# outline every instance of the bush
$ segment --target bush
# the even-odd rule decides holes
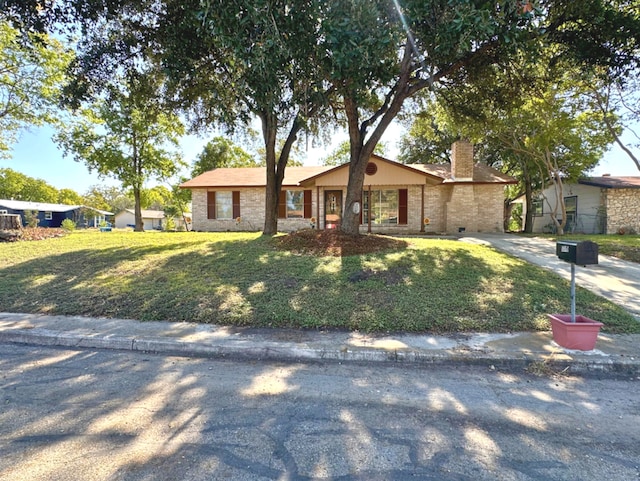
[[[76,228],[76,223],[72,220],[67,218],[62,221],[61,226],[64,231],[69,232],[74,231]]]
[[[25,210],[23,216],[24,214],[24,221],[27,227],[34,228],[38,227],[39,220],[38,215],[38,211],[36,210]]]

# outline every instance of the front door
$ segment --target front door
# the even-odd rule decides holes
[[[336,191],[325,191],[325,229],[339,229],[342,215],[342,193],[341,189]]]

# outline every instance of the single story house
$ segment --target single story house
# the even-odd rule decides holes
[[[517,181],[490,167],[473,163],[473,146],[464,140],[453,144],[451,163],[442,165],[402,164],[376,155],[372,156],[366,168],[361,211],[361,231],[381,233],[416,233],[503,232],[504,204],[504,187]],[[200,231],[261,230],[264,224],[266,172],[265,168],[218,168],[204,173],[182,184],[181,188],[192,189],[193,230]],[[341,166],[287,167],[280,197],[278,228],[282,231],[294,231],[302,228],[331,229],[340,227],[350,166],[346,164]]]
[[[566,233],[607,234],[632,231],[640,232],[640,176],[618,177],[605,175],[600,177],[592,177],[581,179],[574,183],[563,184],[562,196],[566,207],[567,223],[565,229]],[[533,232],[539,233],[546,232],[554,232],[554,227],[551,215],[556,205],[555,187],[552,185],[539,194],[533,202]],[[562,212],[558,205],[556,216],[561,220]]]
[[[72,205],[14,200],[6,200],[0,199],[0,213],[13,214],[21,215],[23,225],[26,225],[25,215],[25,211],[30,211],[37,214],[39,227],[60,227],[63,220],[70,219],[75,222],[78,227],[94,227],[105,221],[107,216],[113,215],[113,213],[91,207],[80,205]]]
[[[142,209],[141,214],[142,214],[143,226],[144,230],[162,230],[166,222],[164,211]],[[116,214],[115,219],[115,227],[118,228],[135,227],[135,211],[132,209],[125,209]],[[191,214],[189,213],[185,215],[187,225],[185,225],[185,220],[181,217],[173,219],[177,228],[187,228],[191,222]]]

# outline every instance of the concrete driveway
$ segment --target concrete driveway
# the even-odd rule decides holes
[[[623,307],[640,321],[640,264],[621,260],[613,257],[600,255],[598,265],[582,267],[576,266],[576,285],[587,289]],[[460,241],[479,244],[488,245],[496,249],[555,272],[564,278],[570,280],[571,276],[570,264],[560,260],[556,256],[555,242],[546,239],[534,237],[526,237],[510,234],[500,234],[478,233],[460,238]]]

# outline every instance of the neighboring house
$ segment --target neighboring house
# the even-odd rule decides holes
[[[606,175],[601,177],[592,177],[578,180],[578,183],[564,184],[562,194],[566,208],[567,222],[565,233],[584,233],[591,234],[627,232],[634,230],[640,233],[640,177],[617,177]],[[551,186],[544,190],[533,203],[533,232],[555,232],[551,215],[557,203],[556,198],[555,187]],[[556,214],[558,219],[562,219],[562,212],[559,205]]]
[[[144,230],[162,230],[166,224],[166,220],[164,211],[152,210],[143,210],[141,211],[143,222],[143,226]],[[124,209],[124,210],[115,215],[115,227],[118,228],[135,227],[135,213],[133,209]],[[190,230],[191,226],[191,213],[185,213],[184,217],[180,216],[173,219],[175,224],[176,229],[181,229]]]
[[[72,205],[22,201],[0,199],[0,212],[4,213],[21,215],[23,225],[26,225],[24,211],[33,211],[37,212],[38,221],[38,227],[60,227],[64,219],[72,219],[78,227],[94,227],[105,221],[107,216],[113,215],[113,213],[82,205]]]
[[[144,230],[162,230],[165,216],[164,211],[154,210],[146,210],[141,210]],[[115,219],[115,227],[118,228],[135,227],[135,213],[133,209],[125,209],[116,214]]]
[[[360,212],[362,232],[399,233],[432,232],[436,233],[481,232],[503,232],[505,184],[517,183],[515,179],[485,165],[473,164],[473,146],[464,140],[453,144],[451,165],[401,164],[376,155],[372,156],[367,166]],[[200,231],[260,230],[264,227],[266,168],[221,168],[209,171],[182,184],[181,188],[192,189],[193,230]],[[291,231],[303,228],[331,229],[340,227],[349,172],[349,164],[335,167],[287,167],[280,197],[278,228],[282,231]]]

